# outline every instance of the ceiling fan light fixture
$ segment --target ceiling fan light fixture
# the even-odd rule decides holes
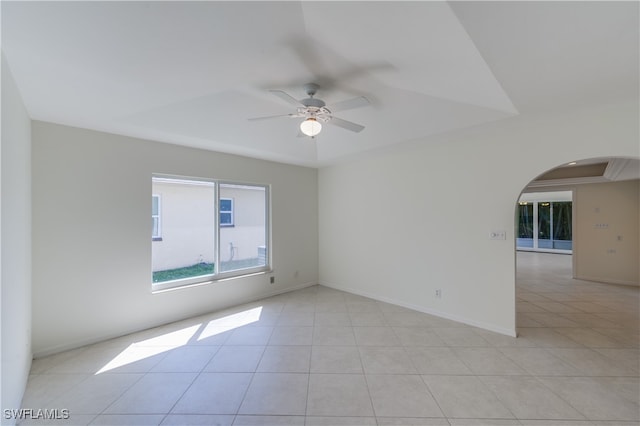
[[[314,118],[310,117],[305,120],[300,124],[300,128],[301,132],[308,136],[313,137],[319,134],[322,129],[321,123]]]

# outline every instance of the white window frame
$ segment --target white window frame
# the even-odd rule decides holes
[[[152,293],[161,292],[167,290],[215,283],[219,281],[258,274],[272,272],[271,247],[271,210],[270,185],[259,183],[246,183],[234,181],[227,181],[202,178],[187,177],[153,174],[152,180],[163,181],[178,181],[196,184],[215,185],[215,204],[216,208],[214,216],[214,260],[216,267],[214,273],[200,276],[156,283],[151,280],[151,287]],[[220,226],[220,186],[231,185],[257,187],[264,188],[265,194],[265,243],[266,249],[265,265],[223,272],[219,271],[221,263],[220,250],[220,230],[227,226]]]
[[[157,201],[158,208],[157,215],[153,215],[153,208],[152,211],[152,220],[157,217],[157,233],[155,236],[153,233],[153,221],[152,224],[152,241],[162,241],[162,224],[161,220],[162,214],[161,215],[162,198],[160,194],[152,194],[152,204],[153,202],[153,198],[157,198],[158,202]]]

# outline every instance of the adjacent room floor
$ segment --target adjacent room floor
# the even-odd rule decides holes
[[[640,418],[638,288],[571,280],[571,256],[518,252],[517,314],[520,337],[516,339],[321,286],[316,286],[52,356],[34,361],[22,408],[68,410],[70,419],[40,422],[25,419],[21,424],[162,425],[617,425],[637,425]]]

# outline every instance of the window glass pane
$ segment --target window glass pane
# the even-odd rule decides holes
[[[572,202],[552,202],[553,220],[553,248],[555,249],[572,250]]]
[[[220,199],[220,211],[223,212],[228,212],[232,211],[232,200],[230,199]]]
[[[160,197],[157,195],[152,195],[152,238],[160,238]]]
[[[159,235],[159,222],[158,217],[152,217],[152,237],[158,237]]]
[[[233,203],[233,199],[224,198],[220,198],[220,226],[233,226],[234,224]]]
[[[538,248],[552,248],[551,239],[551,202],[540,202],[538,205]]]
[[[239,270],[267,265],[268,256],[266,251],[267,241],[267,191],[265,186],[220,184],[221,212],[223,206],[222,199],[227,199],[232,202],[223,205],[232,209],[232,213],[220,212],[221,225],[232,222],[234,227],[220,227],[220,272]]]
[[[162,199],[162,241],[155,241],[152,245],[152,262],[153,282],[158,283],[213,274],[215,270],[215,188],[214,183],[194,180],[183,180],[154,178],[152,185],[154,194],[159,194]]]
[[[533,215],[533,204],[531,203],[524,202],[519,204],[518,209],[518,230],[517,247],[528,248],[533,248],[533,226],[534,222]]]
[[[159,197],[157,196],[152,196],[152,215],[157,216],[159,213]]]
[[[572,240],[572,202],[553,202],[553,223],[554,229],[553,236],[555,240]]]
[[[220,224],[224,226],[225,225],[232,225],[233,223],[232,221],[232,217],[231,213],[221,212],[220,215]]]
[[[526,204],[520,204],[518,207],[519,214],[518,233],[518,238],[533,238],[533,204],[528,203]]]

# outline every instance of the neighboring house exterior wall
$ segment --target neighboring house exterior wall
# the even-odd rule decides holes
[[[228,187],[222,187],[220,197],[233,199],[234,227],[222,227],[220,231],[220,261],[249,259],[259,257],[257,248],[265,246],[266,215],[265,196],[265,190]],[[233,245],[233,255],[231,249]]]
[[[153,182],[152,194],[159,197],[159,238],[152,240],[152,271],[158,271],[189,266],[202,262],[215,263],[215,246],[214,217],[216,213],[215,202],[215,191],[213,186],[158,182]],[[258,246],[265,246],[265,194],[263,190],[236,186],[222,186],[220,198],[233,200],[233,226],[221,226],[220,235],[220,261],[249,259],[258,257]]]

